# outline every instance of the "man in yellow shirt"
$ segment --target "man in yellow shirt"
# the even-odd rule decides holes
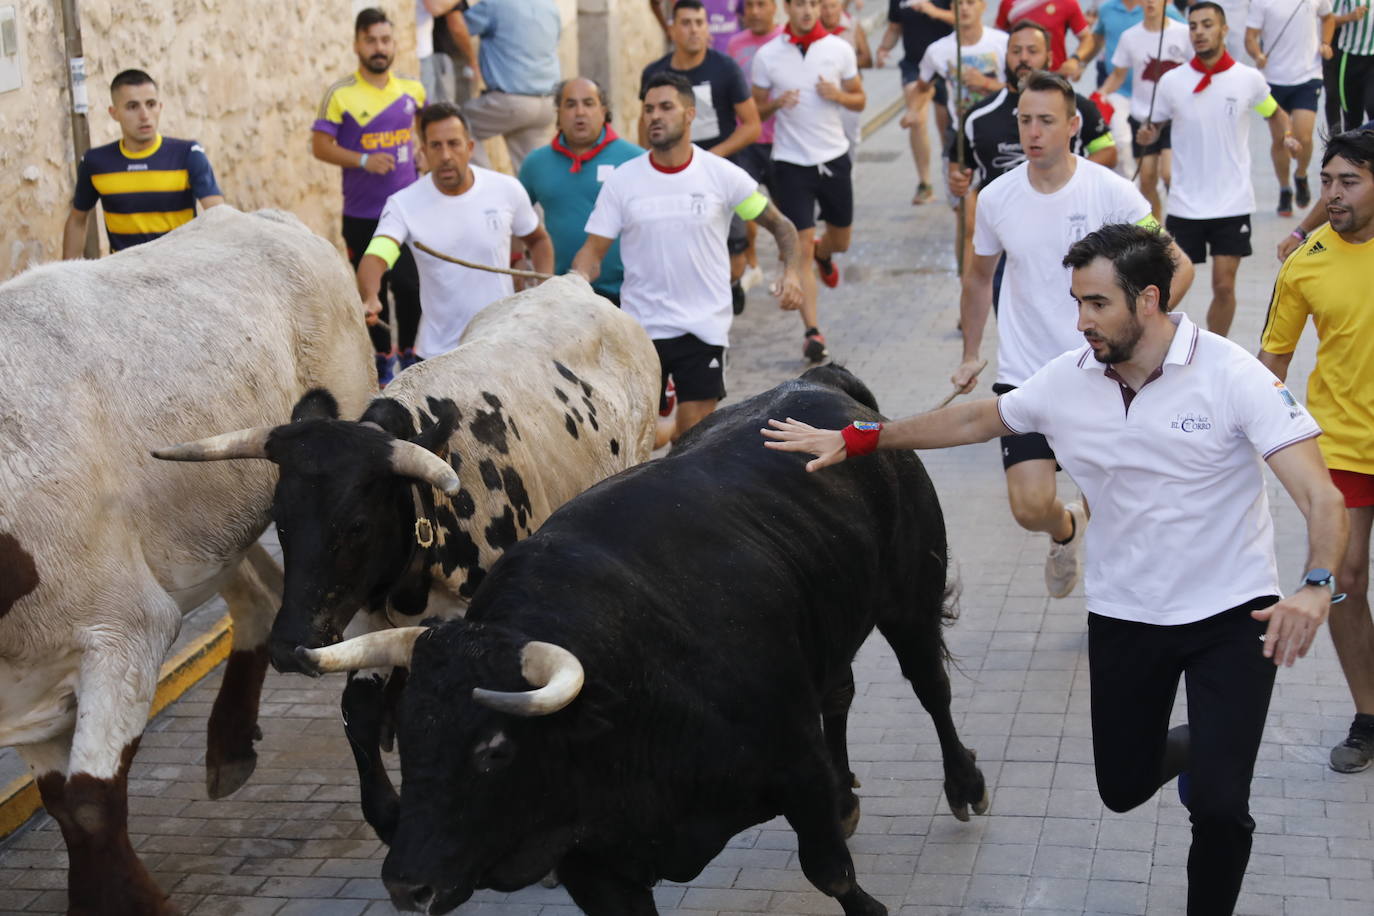
[[[1363,129],[1335,135],[1327,144],[1320,174],[1328,223],[1311,234],[1285,262],[1277,280],[1261,340],[1260,360],[1282,380],[1310,314],[1319,338],[1315,367],[1308,381],[1307,408],[1325,432],[1319,442],[1333,480],[1345,496],[1351,535],[1333,587],[1348,594],[1347,600],[1332,606],[1330,631],[1357,710],[1347,739],[1331,751],[1330,766],[1338,772],[1360,772],[1374,763],[1374,627],[1368,599],[1371,524],[1374,520],[1374,343],[1374,309],[1370,305],[1369,284],[1374,275],[1374,130]]]

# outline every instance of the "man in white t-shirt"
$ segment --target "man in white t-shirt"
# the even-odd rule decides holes
[[[378,294],[382,274],[395,263],[403,243],[411,246],[421,281],[421,316],[415,344],[416,355],[425,360],[455,349],[470,319],[486,306],[514,292],[510,275],[472,269],[444,261],[414,247],[417,242],[442,254],[495,267],[509,267],[512,235],[527,245],[535,271],[551,273],[554,261],[553,244],[536,216],[527,193],[515,178],[469,164],[474,144],[461,109],[449,101],[424,107],[419,116],[420,138],[431,172],[387,199],[375,233],[357,269],[357,280],[369,323],[375,323],[381,310]]]
[[[643,120],[650,153],[622,163],[606,178],[586,226],[587,240],[572,262],[572,270],[595,282],[611,242],[619,237],[624,268],[621,307],[643,325],[659,353],[662,377],[660,410],[667,410],[666,385],[670,375],[676,388],[677,414],[658,426],[656,448],[674,440],[712,412],[725,393],[724,372],[728,334],[733,317],[727,237],[732,214],[754,221],[772,234],[786,265],[777,291],[782,309],[798,309],[802,302],[802,264],[796,228],[758,189],[758,183],[738,166],[691,143],[690,127],[696,111],[692,84],[681,75],[666,70],[649,78],[643,102]]]
[[[1160,80],[1153,119],[1137,132],[1141,144],[1152,143],[1164,123],[1172,126],[1174,162],[1166,228],[1194,264],[1206,262],[1209,247],[1213,258],[1211,303],[1207,315],[1208,331],[1224,336],[1229,332],[1236,306],[1235,285],[1240,259],[1252,254],[1250,216],[1256,205],[1250,174],[1249,113],[1252,108],[1269,122],[1274,147],[1288,146],[1295,153],[1298,146],[1289,129],[1288,116],[1272,97],[1262,74],[1253,68],[1234,61],[1226,50],[1224,13],[1219,4],[1206,0],[1189,7],[1188,19],[1192,45],[1197,54],[1188,65],[1165,74]]]
[[[853,47],[826,29],[820,20],[820,0],[786,0],[788,22],[782,33],[757,51],[750,72],[754,99],[764,120],[776,114],[771,191],[780,211],[797,227],[803,258],[814,261],[821,281],[833,288],[839,283],[839,273],[831,258],[849,248],[853,215],[852,164],[843,115],[845,111],[862,112],[866,99]],[[828,356],[825,338],[818,328],[817,278],[808,270],[803,279],[804,302],[800,312],[805,329],[803,357],[815,363]],[[818,240],[815,236],[817,210],[827,229]]]
[[[1085,345],[1057,357],[1013,392],[888,423],[856,423],[842,431],[819,430],[795,421],[770,420],[769,447],[819,456],[806,465],[812,471],[874,450],[944,448],[1033,430],[1045,434],[1096,510],[1087,547],[1088,650],[1093,752],[1099,794],[1107,807],[1121,813],[1144,803],[1177,775],[1181,799],[1190,810],[1193,840],[1188,860],[1187,912],[1196,916],[1232,914],[1246,872],[1255,826],[1247,803],[1277,667],[1305,655],[1330,610],[1334,569],[1343,555],[1348,529],[1343,497],[1332,483],[1315,440],[1321,430],[1278,380],[1245,350],[1169,311],[1173,253],[1158,233],[1119,223],[1092,232],[1071,246],[1061,263],[1072,270],[1072,293]],[[1308,521],[1308,573],[1290,596],[1282,600],[1264,472],[1267,463]],[[1186,678],[1188,723],[1168,728],[1180,678]]]
[[[1071,140],[1081,127],[1072,86],[1060,75],[1035,70],[1024,79],[1017,112],[1019,138],[1027,160],[982,188],[976,212],[972,255],[966,264],[960,306],[964,341],[962,362],[951,378],[956,387],[968,392],[976,383],[982,338],[992,302],[993,279],[1000,256],[1007,256],[998,314],[999,343],[995,393],[1014,390],[1052,359],[1080,344],[1069,286],[1069,271],[1059,263],[1069,246],[1104,224],[1127,222],[1159,229],[1147,202],[1129,181],[1107,168],[1071,154]],[[1012,515],[1024,529],[1048,533],[1052,540],[1045,572],[1047,589],[1053,597],[1067,597],[1079,579],[1086,513],[1081,503],[1064,504],[1057,495],[1055,454],[1044,437],[1033,432],[1003,438],[1003,460]],[[1172,301],[1181,300],[1192,280],[1192,267],[1175,247],[1181,268],[1175,278]]]
[[[1296,187],[1296,205],[1304,209],[1312,203],[1308,174],[1312,150],[1312,137],[1319,95],[1323,85],[1321,60],[1332,58],[1332,47],[1322,41],[1322,34],[1335,27],[1331,0],[1252,0],[1245,23],[1244,38],[1245,48],[1264,75],[1274,99],[1290,118],[1293,134],[1302,146],[1296,155],[1296,171],[1290,184],[1290,154],[1284,145],[1275,145],[1270,152],[1280,189],[1278,215],[1291,218]]]
[[[1139,128],[1153,117],[1159,79],[1167,72],[1185,63],[1192,55],[1187,25],[1166,18],[1166,0],[1144,0],[1145,12],[1143,22],[1124,30],[1110,60],[1113,70],[1099,91],[1105,97],[1117,91],[1130,76],[1132,85],[1129,124],[1132,140],[1132,153],[1138,164],[1140,188],[1151,205],[1152,212],[1157,220],[1163,215],[1163,207],[1158,187],[1161,178],[1167,189],[1171,182],[1169,155],[1171,137],[1167,128],[1147,147],[1135,140]]]
[[[936,77],[943,77],[949,89],[947,104],[950,130],[958,126],[960,117],[977,104],[1004,87],[1002,80],[1008,39],[1006,31],[983,26],[985,0],[959,0],[959,22],[961,27],[957,43],[953,33],[938,39],[927,48],[918,68],[917,91],[924,92],[930,90]],[[962,68],[962,91],[958,98],[953,90],[956,80],[956,70]]]

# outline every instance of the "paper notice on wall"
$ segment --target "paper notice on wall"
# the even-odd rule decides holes
[[[86,71],[84,58],[78,57],[69,59],[70,73],[70,84],[73,112],[77,114],[86,114],[89,108],[86,81]]]

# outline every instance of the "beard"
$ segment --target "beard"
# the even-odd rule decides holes
[[[1099,342],[1105,345],[1105,349],[1101,351],[1094,349],[1093,354],[1098,363],[1115,364],[1127,361],[1131,358],[1143,335],[1143,326],[1133,314],[1129,322],[1120,337],[1108,338],[1099,334],[1087,339],[1091,342]]]
[[[1020,81],[1036,69],[1027,67],[1021,74],[1009,67],[1005,67],[1004,72],[1007,79],[1007,86],[1010,91],[1019,92]]]
[[[655,150],[661,152],[667,151],[679,143],[685,134],[686,124],[680,124],[675,129],[671,127],[665,127],[663,132],[658,139],[654,139],[652,135],[649,136],[649,145]]]
[[[389,56],[378,54],[370,57],[361,59],[362,66],[370,72],[376,74],[386,73],[392,65],[393,59]]]

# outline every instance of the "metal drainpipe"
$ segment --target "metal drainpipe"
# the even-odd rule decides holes
[[[68,61],[69,93],[71,100],[70,121],[75,154],[74,165],[78,164],[90,145],[89,125],[87,118],[88,102],[87,97],[85,64],[77,0],[62,0],[61,7],[66,56]],[[84,254],[85,258],[94,259],[99,257],[99,247],[96,220],[88,220]]]

